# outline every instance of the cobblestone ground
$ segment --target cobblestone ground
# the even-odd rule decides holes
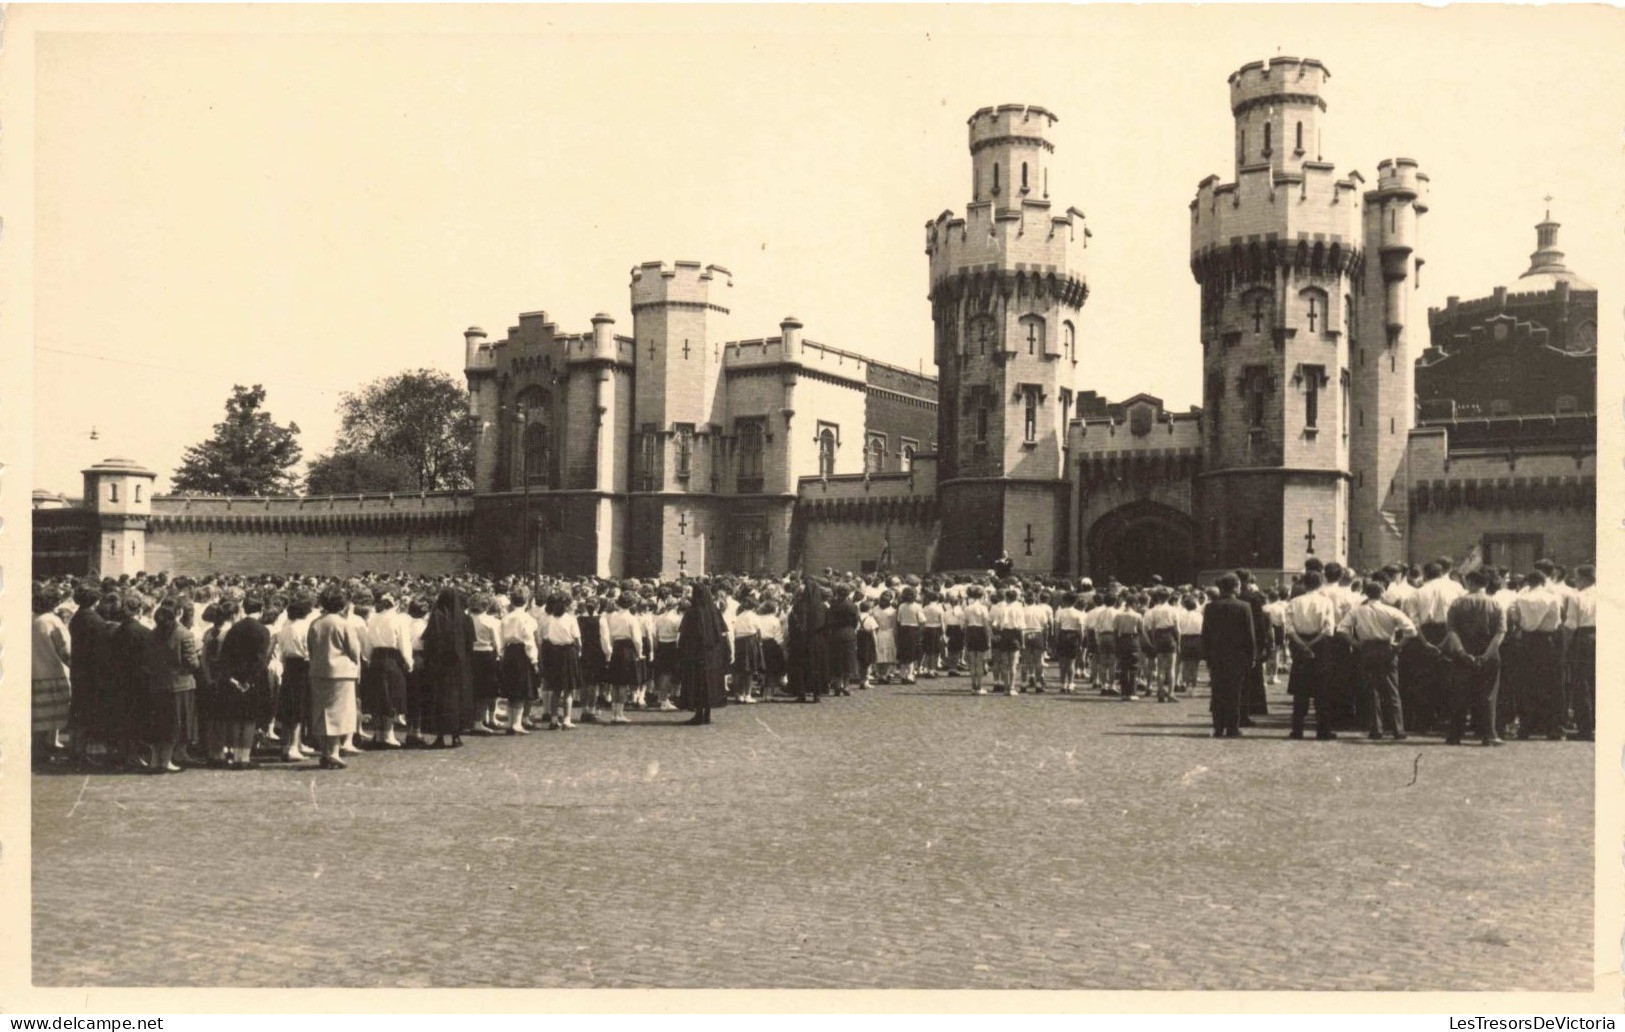
[[[1206,737],[1206,698],[1166,705],[1082,696],[972,697],[952,678],[873,690],[816,705],[729,706],[709,728],[678,727],[676,714],[635,714],[635,725],[475,740],[458,752],[365,754],[343,772],[272,766],[258,772],[190,771],[177,777],[42,775],[34,777],[34,973],[38,985],[426,986],[623,987],[1588,990],[1592,983],[1592,746],[1528,741],[1493,750],[1415,738],[1403,743],[1286,741],[1278,714],[1237,742]]]

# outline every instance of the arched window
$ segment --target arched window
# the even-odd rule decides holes
[[[818,437],[819,453],[819,476],[824,477],[835,476],[837,443],[835,430],[829,426],[820,430]]]
[[[1038,412],[1039,400],[1037,391],[1029,389],[1025,392],[1024,405],[1024,440],[1027,444],[1036,442],[1038,427]]]
[[[1246,159],[1246,134],[1244,129],[1239,131],[1238,140],[1238,161],[1244,163]]]
[[[903,472],[911,472],[916,450],[916,446],[912,443],[904,443],[900,449],[899,460],[899,469]]]
[[[886,448],[886,439],[884,435],[871,435],[867,443],[865,453],[865,472],[871,474],[878,474],[884,471],[884,463]]]
[[[1271,155],[1272,132],[1272,124],[1266,123],[1264,127],[1263,146],[1263,155],[1267,156]]]
[[[1063,343],[1066,356],[1073,364],[1077,362],[1076,349],[1076,333],[1074,325],[1069,321],[1064,321],[1063,326]]]
[[[1028,164],[1024,161],[1021,166],[1021,191],[1026,194],[1029,190],[1029,183]]]
[[[552,464],[551,459],[552,453],[549,429],[545,422],[533,422],[528,424],[525,431],[523,463],[526,482],[532,486],[551,486],[549,474]]]

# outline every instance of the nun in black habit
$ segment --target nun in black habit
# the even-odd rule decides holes
[[[473,708],[470,657],[471,624],[464,611],[461,599],[455,589],[448,587],[441,590],[430,613],[424,635],[425,677],[429,685],[430,698],[426,723],[436,736],[430,748],[444,748],[449,734],[451,748],[460,747],[464,721]]]
[[[808,580],[798,595],[789,614],[786,641],[787,667],[790,689],[798,702],[819,702],[830,680],[826,626],[828,612],[821,587]]]
[[[727,628],[710,588],[703,583],[695,583],[690,603],[679,628],[678,667],[683,693],[692,703],[694,714],[687,724],[710,724],[712,707],[726,706],[726,677],[730,664]]]

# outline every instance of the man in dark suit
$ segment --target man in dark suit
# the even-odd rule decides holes
[[[1211,681],[1210,704],[1214,737],[1240,737],[1241,702],[1244,683],[1256,662],[1258,650],[1252,606],[1238,597],[1241,582],[1235,574],[1224,574],[1217,583],[1221,596],[1205,606],[1203,613],[1202,648],[1209,667]]]
[[[1254,724],[1252,717],[1266,715],[1268,711],[1264,675],[1264,668],[1271,632],[1269,619],[1265,608],[1268,600],[1258,588],[1249,570],[1239,569],[1234,572],[1240,586],[1236,597],[1250,607],[1257,652],[1252,667],[1245,675],[1241,696],[1241,726],[1250,727]]]

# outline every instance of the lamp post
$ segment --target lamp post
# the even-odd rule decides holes
[[[529,577],[534,577],[533,560],[533,533],[530,521],[529,493],[530,481],[528,466],[528,411],[521,405],[515,413],[515,419],[519,429],[518,439],[520,463],[520,476],[522,484],[522,515],[524,559],[523,568]]]

